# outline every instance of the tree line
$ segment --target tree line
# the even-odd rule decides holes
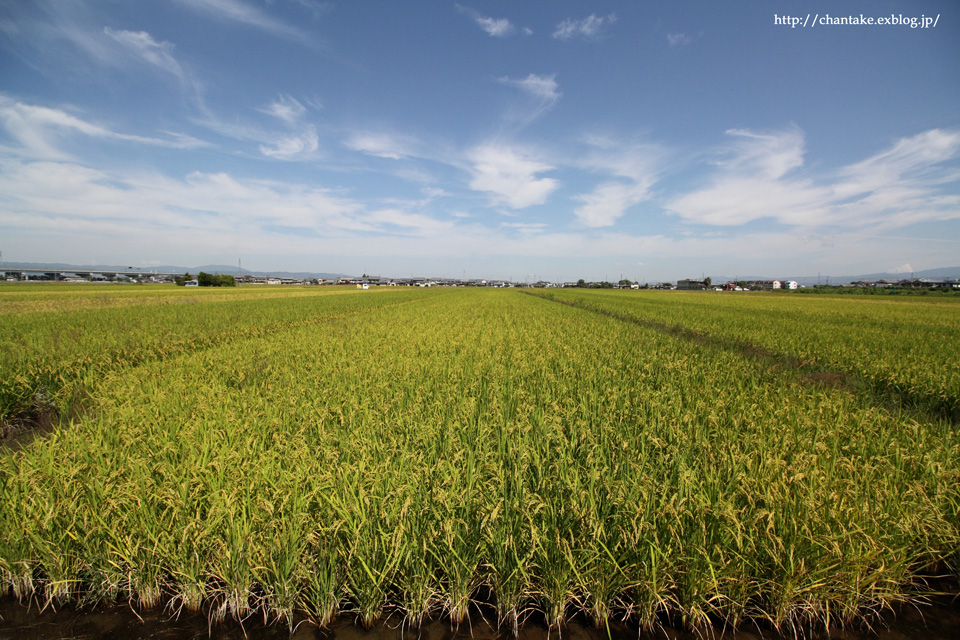
[[[232,287],[236,286],[236,279],[231,275],[210,274],[200,271],[196,278],[198,286],[205,287]],[[189,272],[182,276],[178,276],[174,279],[177,286],[185,286],[186,283],[194,279]]]

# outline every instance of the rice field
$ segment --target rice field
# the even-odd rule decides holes
[[[583,612],[599,627],[624,619],[646,631],[665,624],[697,629],[758,622],[798,634],[857,621],[907,599],[921,598],[935,575],[956,584],[960,569],[960,306],[951,301],[846,299],[709,293],[457,289],[188,291],[162,287],[16,286],[0,287],[0,412],[6,432],[50,424],[49,434],[0,453],[0,586],[20,598],[51,605],[129,600],[133,606],[205,611],[212,621],[253,616],[293,626],[303,619],[322,627],[344,614],[369,627],[389,615],[413,627],[441,616],[456,625],[483,614],[513,634],[533,615],[554,627]]]

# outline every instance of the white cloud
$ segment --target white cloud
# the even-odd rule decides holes
[[[689,44],[692,40],[689,36],[683,33],[670,33],[666,35],[670,47],[678,47],[683,46]]]
[[[588,40],[593,40],[600,39],[604,34],[606,27],[616,22],[616,18],[615,14],[599,17],[593,14],[580,20],[566,19],[557,25],[553,35],[554,39],[569,40],[577,38]]]
[[[501,228],[513,229],[522,233],[531,234],[544,232],[547,228],[546,223],[512,223],[504,222],[499,225]]]
[[[556,80],[556,74],[550,75],[539,75],[531,73],[526,78],[518,79],[503,77],[499,78],[499,82],[506,85],[515,87],[529,97],[524,105],[515,109],[513,113],[508,113],[507,118],[518,122],[524,126],[534,121],[541,115],[553,107],[562,95],[558,90],[558,84]]]
[[[658,179],[660,167],[664,162],[664,151],[656,145],[644,142],[618,140],[608,137],[594,135],[585,140],[589,150],[579,161],[580,166],[594,172],[611,174],[625,180],[610,180],[598,185],[593,192],[574,197],[584,204],[573,211],[582,224],[589,227],[612,226],[624,215],[627,209],[651,198],[651,189]]]
[[[416,142],[408,138],[383,133],[367,132],[355,132],[344,144],[350,149],[374,156],[397,160],[414,155],[412,148]]]
[[[312,40],[308,34],[300,29],[281,20],[274,18],[257,7],[238,0],[179,0],[181,4],[189,8],[202,10],[218,18],[235,22],[259,29],[278,37],[298,41],[305,44],[313,44]]]
[[[431,187],[425,187],[420,190],[428,199],[433,199],[441,197],[445,197],[450,195],[448,192],[441,188]]]
[[[659,172],[670,162],[669,155],[660,145],[626,137],[615,138],[610,136],[592,135],[583,139],[589,150],[578,159],[578,165],[595,172],[604,172],[650,186],[654,183]]]
[[[307,110],[297,99],[281,93],[277,99],[264,108],[257,110],[279,120],[288,125],[288,134],[275,134],[235,125],[231,125],[223,131],[240,139],[251,139],[260,141],[259,149],[262,154],[276,159],[287,160],[303,160],[313,158],[320,145],[316,127],[302,122]]]
[[[0,94],[0,121],[9,136],[22,145],[15,153],[35,158],[64,159],[69,157],[68,153],[60,149],[58,144],[63,137],[70,134],[81,134],[88,137],[115,140],[173,148],[195,148],[206,146],[205,142],[184,134],[169,134],[170,138],[166,139],[119,133],[102,126],[93,124],[59,109],[25,104]]]
[[[361,205],[327,190],[267,181],[241,180],[223,172],[215,173],[192,172],[181,181],[160,175],[98,170],[67,162],[9,162],[4,163],[0,183],[0,190],[7,195],[7,204],[2,210],[11,224],[30,226],[30,218],[39,217],[58,220],[65,224],[102,228],[127,221],[135,212],[137,224],[161,228],[173,228],[185,235],[196,229],[210,229],[241,233],[257,233],[257,229],[271,225],[314,228],[351,228],[362,211]]]
[[[133,52],[145,61],[176,76],[182,80],[186,79],[184,72],[172,53],[174,46],[169,42],[157,43],[150,34],[144,31],[136,32],[124,30],[114,30],[104,26],[104,33],[111,38]]]
[[[843,181],[837,188],[838,197],[880,189],[892,184],[900,184],[906,179],[925,178],[932,181],[938,177],[930,173],[931,168],[956,158],[960,152],[960,131],[934,129],[917,135],[899,140],[893,147],[861,162],[850,165],[839,172],[839,176]],[[939,180],[952,181],[957,179],[957,173],[940,173]]]
[[[260,110],[263,112],[279,119],[289,124],[294,124],[306,113],[306,109],[302,104],[292,97],[281,94],[276,101],[272,102],[269,106]]]
[[[930,220],[960,219],[960,196],[943,192],[943,186],[960,180],[960,171],[953,165],[960,154],[960,131],[933,130],[899,140],[891,149],[823,176],[790,176],[803,165],[804,142],[802,132],[794,127],[779,133],[757,133],[741,130],[728,131],[735,139],[717,163],[718,170],[706,187],[678,196],[666,203],[667,209],[692,222],[720,226],[742,225],[761,218],[770,218],[791,226],[818,227],[871,227],[878,230],[886,230]]]
[[[557,101],[561,95],[558,90],[558,84],[556,80],[556,74],[550,75],[539,75],[531,73],[525,78],[521,79],[517,79],[506,77],[500,77],[499,82],[516,87],[528,94],[538,99],[551,104]]]
[[[272,143],[260,145],[259,149],[263,154],[277,159],[286,160],[302,159],[316,152],[318,148],[318,137],[316,129],[312,124],[303,129],[300,133],[284,137]]]
[[[690,221],[715,226],[728,226],[741,225],[763,218],[774,218],[786,224],[815,226],[830,223],[830,211],[827,205],[827,191],[817,187],[810,182],[777,181],[755,176],[727,176],[718,180],[710,187],[689,193],[672,200],[666,204],[667,209]]]
[[[450,221],[439,220],[419,213],[410,213],[402,210],[392,209],[372,211],[361,218],[379,230],[387,230],[397,233],[395,227],[399,227],[402,233],[413,233],[419,235],[433,235],[453,229],[454,223]]]
[[[518,209],[544,203],[550,195],[560,184],[553,178],[538,178],[537,175],[552,170],[552,166],[543,163],[514,148],[493,144],[488,144],[474,149],[469,155],[472,166],[473,178],[470,183],[470,188],[489,193],[495,203]]]
[[[482,30],[492,37],[505,37],[511,35],[516,30],[513,24],[507,18],[495,18],[484,16],[474,9],[457,4],[458,10],[470,16]]]
[[[338,191],[295,183],[244,179],[222,172],[194,172],[179,180],[156,174],[98,170],[67,162],[24,162],[0,157],[0,228],[22,255],[82,263],[80,255],[101,254],[120,261],[162,258],[165,263],[202,264],[221,254],[255,256],[268,268],[339,269],[342,261],[358,256],[382,256],[428,260],[488,257],[496,264],[529,260],[525,273],[542,271],[542,259],[559,260],[564,264],[554,274],[561,279],[604,277],[589,260],[657,265],[643,270],[645,279],[684,277],[692,259],[708,261],[703,268],[733,260],[740,264],[792,265],[835,274],[871,271],[880,256],[882,265],[908,262],[917,268],[947,264],[956,256],[957,241],[933,243],[928,239],[883,237],[866,230],[752,232],[740,229],[673,237],[661,234],[634,235],[613,229],[558,232],[545,224],[505,221],[492,226],[457,210],[440,220],[402,208],[373,208]],[[925,265],[917,265],[915,255],[922,255]],[[399,272],[401,262],[387,269]],[[569,261],[571,255],[588,262]]]
[[[645,184],[616,182],[611,181],[599,185],[592,193],[575,196],[584,204],[576,209],[574,213],[580,222],[588,227],[602,227],[614,225],[618,219],[622,217],[628,208],[645,200],[649,199],[649,189]]]
[[[489,35],[495,37],[504,37],[511,34],[514,30],[513,25],[505,18],[496,19],[488,17],[480,17],[476,21],[482,29]]]
[[[751,173],[773,180],[781,177],[791,170],[802,165],[805,148],[805,141],[803,133],[798,127],[794,126],[783,131],[759,133],[740,129],[727,130],[726,134],[734,138],[724,158],[719,161],[719,165],[730,171]]]
[[[103,18],[92,15],[90,3],[76,2],[37,2],[37,6],[46,15],[44,20],[23,21],[22,48],[33,48],[40,52],[38,65],[55,65],[57,72],[69,73],[74,72],[95,74],[100,68],[127,69],[145,64],[175,78],[189,98],[196,102],[201,102],[202,85],[185,65],[174,56],[175,44],[166,41],[158,42],[148,31],[135,31],[102,26]],[[69,42],[74,47],[63,47],[60,41]],[[78,57],[77,49],[85,55]]]

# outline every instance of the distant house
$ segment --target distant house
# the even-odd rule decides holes
[[[708,286],[705,280],[697,279],[683,279],[677,281],[677,290],[705,290]]]
[[[895,287],[897,283],[889,280],[882,279],[876,281],[864,280],[856,281],[850,284],[856,287],[865,288],[886,288]]]
[[[777,280],[755,280],[753,281],[747,281],[746,283],[751,290],[776,290],[781,288],[781,282]]]
[[[896,286],[903,288],[916,288],[945,289],[957,288],[957,280],[936,280],[925,278],[913,278],[899,281]]]
[[[781,286],[782,289],[795,290],[798,288],[798,283],[795,281],[782,281]]]

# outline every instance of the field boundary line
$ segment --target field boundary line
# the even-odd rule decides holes
[[[594,307],[576,301],[559,299],[553,296],[527,291],[522,291],[527,295],[639,326],[700,345],[709,346],[735,353],[760,363],[772,369],[795,374],[800,384],[834,389],[863,397],[890,410],[908,410],[927,420],[943,420],[955,427],[960,425],[960,404],[955,397],[949,402],[925,393],[913,391],[883,378],[864,379],[854,373],[820,365],[746,341],[735,340],[677,325],[644,319],[631,315]]]
[[[326,322],[420,302],[450,294],[444,292],[328,315],[318,315],[285,323],[281,322],[243,329],[227,330],[217,334],[200,336],[149,347],[138,353],[129,353],[124,349],[111,350],[97,362],[76,368],[71,376],[65,377],[62,371],[70,369],[75,363],[67,363],[56,368],[38,371],[26,384],[31,387],[31,396],[41,395],[52,403],[56,394],[66,391],[71,400],[63,407],[50,405],[38,409],[35,399],[31,404],[14,408],[8,415],[0,415],[0,453],[9,435],[18,440],[30,434],[47,433],[63,420],[78,420],[86,411],[77,408],[85,404],[92,394],[84,381],[91,375],[101,378],[149,363],[197,353],[236,341],[266,337]],[[50,380],[60,380],[62,385],[52,384]]]

